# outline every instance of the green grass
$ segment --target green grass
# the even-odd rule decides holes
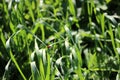
[[[17,1],[9,0],[7,3],[7,0],[1,0],[0,3],[0,65],[0,80],[58,80],[119,80],[120,78],[120,49],[120,32],[119,34],[120,28],[120,14],[118,10],[120,6],[118,0],[116,0],[116,4],[113,0],[21,0]],[[117,6],[115,10],[113,6]],[[111,12],[111,8],[113,9]]]

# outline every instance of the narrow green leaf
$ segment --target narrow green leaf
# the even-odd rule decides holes
[[[41,80],[39,71],[35,63],[36,62],[31,62],[30,65],[31,63],[31,68],[33,79],[34,80]]]
[[[45,80],[45,74],[44,65],[41,58],[40,61],[39,67],[41,76],[41,80]]]
[[[100,18],[101,22],[102,32],[102,34],[104,34],[105,28],[104,24],[105,25],[104,19],[104,15],[102,13],[101,15],[101,20]]]
[[[76,15],[75,9],[74,5],[73,0],[68,0],[69,4],[69,8],[71,13],[75,18]]]
[[[7,46],[5,45],[6,43],[5,37],[4,34],[3,35],[1,28],[0,31],[0,38],[5,48]]]
[[[51,55],[47,54],[47,68],[46,79],[44,80],[50,80],[50,69],[51,71],[50,62],[50,56]]]
[[[112,24],[110,22],[109,25],[109,32],[108,32],[110,36],[112,43],[113,49],[118,59],[119,59],[119,55],[116,49],[115,41],[113,32],[112,28]]]
[[[15,32],[15,28],[12,22],[10,20],[10,28],[13,33]]]
[[[42,25],[39,27],[41,28],[42,36],[42,41],[46,40],[45,39],[45,35],[44,26]]]

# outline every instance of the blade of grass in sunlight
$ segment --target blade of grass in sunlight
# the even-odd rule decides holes
[[[112,43],[113,48],[115,53],[118,59],[119,57],[119,55],[117,51],[116,52],[116,47],[115,43],[114,39],[115,41],[112,29],[112,26],[110,22],[109,24],[109,33]]]
[[[5,48],[6,44],[5,46],[6,42],[5,37],[2,32],[2,29],[0,29],[0,38]]]
[[[31,62],[31,68],[32,74],[33,78],[32,76],[33,80],[40,80],[41,79],[40,76],[39,70],[38,70],[36,65],[35,62]]]
[[[69,9],[72,15],[75,17],[76,15],[74,4],[74,1],[72,0],[68,0],[69,4]]]

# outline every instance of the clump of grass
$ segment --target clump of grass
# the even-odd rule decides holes
[[[27,0],[22,0],[16,1],[10,0],[7,2],[6,0],[2,0],[0,4],[0,21],[2,21],[0,24],[0,61],[2,64],[0,72],[0,79],[6,80],[13,79],[22,80],[20,79],[29,80],[70,80],[90,80],[88,79],[97,80],[102,80],[106,79],[115,80],[119,80],[119,66],[120,62],[119,58],[120,48],[120,40],[119,42],[120,35],[119,33],[120,27],[119,23],[120,19],[119,15],[115,14],[116,15],[110,15],[108,10],[111,2],[111,0],[100,1],[100,0],[96,1],[92,0],[75,0],[77,1],[71,0],[62,1],[60,0],[55,1],[53,0],[33,0],[35,1]]]

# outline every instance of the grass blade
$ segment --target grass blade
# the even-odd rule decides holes
[[[31,62],[31,68],[32,74],[33,78],[32,76],[33,80],[40,80],[40,75],[39,70],[38,70],[36,65],[35,62]]]

